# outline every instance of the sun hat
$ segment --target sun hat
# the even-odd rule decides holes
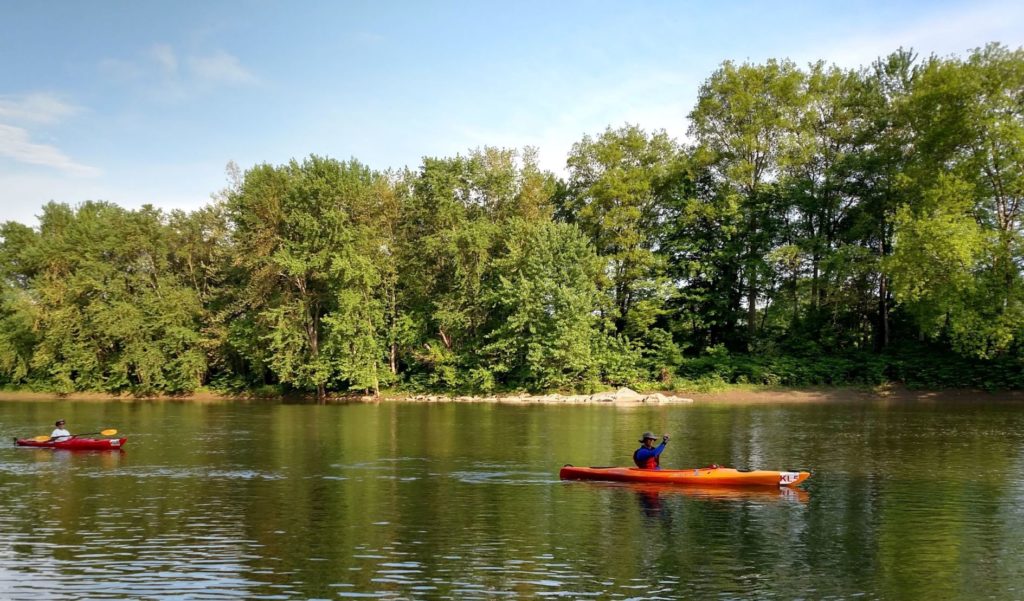
[[[645,440],[649,439],[653,440],[657,440],[658,437],[652,432],[648,431],[647,431],[642,434],[642,437],[639,442],[643,443]]]

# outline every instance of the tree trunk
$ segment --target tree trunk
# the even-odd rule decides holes
[[[819,266],[820,258],[816,251],[812,257],[812,271],[811,294],[811,303],[812,309],[816,312],[819,307]]]
[[[757,295],[756,280],[755,276],[751,273],[748,284],[747,299],[748,307],[747,309],[748,315],[747,319],[748,323],[748,334],[751,339],[755,336],[757,328],[756,320],[757,308],[756,309]]]
[[[877,351],[883,351],[889,344],[890,335],[889,330],[888,304],[887,299],[889,292],[888,290],[887,279],[884,273],[880,273],[879,292],[879,333],[877,345]],[[879,243],[879,250],[880,258],[884,258],[886,249],[885,240],[886,233],[884,220],[883,218],[881,235]]]
[[[394,337],[397,327],[397,315],[398,311],[397,304],[397,299],[393,286],[389,291],[388,297],[390,305],[390,334]],[[397,342],[392,342],[390,346],[389,355],[389,366],[392,374],[397,376]]]
[[[883,274],[880,279],[879,302],[879,323],[880,327],[879,346],[879,350],[883,350],[889,345],[889,326],[887,297],[888,293],[887,279]]]
[[[750,189],[749,198],[753,205],[750,210],[747,233],[749,239],[747,249],[748,272],[747,311],[748,340],[752,341],[757,331],[756,316],[757,310],[756,306],[757,298],[757,274],[754,266],[757,256],[757,245],[755,241],[758,230],[758,225],[756,201],[757,180],[755,179]]]
[[[312,307],[313,315],[307,326],[307,334],[310,346],[310,360],[315,363],[318,359],[319,355],[319,318],[317,305],[313,303]],[[326,390],[324,382],[317,382],[317,402],[322,405],[326,403]]]

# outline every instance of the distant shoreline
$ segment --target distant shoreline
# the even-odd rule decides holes
[[[871,388],[835,387],[756,387],[736,385],[710,391],[655,391],[625,394],[609,391],[591,395],[506,393],[491,395],[470,395],[399,393],[384,393],[377,397],[360,395],[335,395],[328,398],[327,404],[395,402],[426,403],[476,403],[631,406],[690,404],[834,403],[865,402],[951,402],[990,401],[1024,401],[1024,390],[991,392],[963,389],[931,390],[914,390],[899,386],[887,386]],[[22,390],[0,390],[0,401],[35,401],[66,400],[80,402],[129,402],[150,401],[196,403],[267,403],[316,404],[316,398],[311,395],[272,396],[243,393],[236,394],[204,391],[180,395],[141,395],[92,392],[59,393]]]

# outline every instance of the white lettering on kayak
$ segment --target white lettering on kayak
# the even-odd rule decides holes
[[[783,485],[792,483],[797,481],[799,477],[799,472],[780,472],[780,481],[779,483]]]

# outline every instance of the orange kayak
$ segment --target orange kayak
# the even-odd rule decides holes
[[[646,482],[682,485],[715,486],[795,486],[810,477],[810,473],[805,471],[772,471],[766,470],[742,471],[725,467],[714,467],[683,469],[647,469],[623,467],[578,467],[567,465],[560,469],[560,479],[617,481],[626,482]]]

